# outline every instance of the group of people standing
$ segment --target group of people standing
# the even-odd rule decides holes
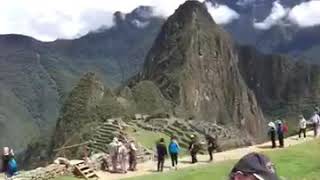
[[[119,173],[127,173],[128,170],[133,171],[137,170],[136,169],[137,163],[137,149],[134,140],[126,141],[128,140],[119,140],[119,139],[115,137],[111,143],[109,144],[110,150],[110,155],[112,167],[112,170],[110,169],[112,172]]]
[[[310,124],[314,133],[314,137],[318,137],[319,136],[320,128],[320,120],[319,111],[315,111],[309,121],[306,120],[303,115],[300,115],[299,126],[299,138],[302,138],[302,134],[305,139],[306,137],[307,125]]]
[[[5,175],[5,179],[8,180],[10,179],[17,174],[18,170],[17,169],[17,164],[14,155],[13,149],[11,149],[8,147],[4,147],[1,153],[0,162],[0,172],[4,173]]]
[[[177,171],[179,159],[178,161],[178,159],[181,149],[175,136],[172,136],[170,142],[167,149],[164,138],[160,139],[156,146],[157,152],[157,170],[162,173],[164,166],[165,160],[169,153],[169,155],[170,155],[172,168],[175,168]],[[197,155],[201,149],[201,144],[196,137],[197,136],[191,135],[191,140],[189,144],[189,148],[188,149],[191,156],[191,163],[196,163],[198,162]],[[213,161],[213,151],[218,148],[217,147],[217,143],[216,138],[215,138],[208,135],[206,137],[208,148],[208,153],[210,158],[209,161]]]
[[[268,124],[269,128],[269,131],[268,131],[272,144],[272,148],[276,148],[277,147],[276,142],[276,137],[278,137],[279,145],[280,148],[283,148],[284,146],[284,136],[288,131],[288,125],[280,120],[276,120],[275,122],[271,122]]]
[[[315,108],[315,110],[309,121],[307,121],[303,115],[299,115],[299,131],[298,135],[299,139],[303,137],[306,138],[306,135],[308,124],[312,125],[312,129],[314,132],[314,137],[319,137],[320,133],[320,112],[319,108]],[[268,124],[269,128],[268,134],[269,134],[272,144],[272,148],[276,148],[276,137],[278,137],[279,143],[279,147],[284,147],[284,136],[288,131],[288,125],[280,120],[276,120],[275,122],[271,122]]]

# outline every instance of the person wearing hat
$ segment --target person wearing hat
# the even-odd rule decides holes
[[[197,141],[196,137],[193,135],[189,136],[191,137],[191,140],[189,144],[189,151],[191,156],[192,162],[193,164],[198,162],[197,158],[197,154],[199,150],[199,143]]]
[[[236,164],[231,171],[229,175],[229,180],[279,180],[275,169],[273,164],[268,157],[262,154],[256,153],[250,153],[241,158]]]
[[[10,151],[9,147],[4,147],[2,153],[2,168],[1,172],[5,172],[4,173],[8,172],[8,167],[9,169],[8,165],[10,157]]]
[[[320,118],[317,111],[316,110],[311,118],[311,121],[313,125],[314,135],[314,137],[317,137],[319,132],[318,132],[320,128],[319,129],[320,125]]]
[[[272,143],[272,148],[276,148],[276,128],[277,130],[275,123],[273,122],[271,122],[267,125],[269,126],[269,130],[268,133],[270,137],[270,139]]]
[[[4,147],[2,153],[2,166],[1,173],[2,171],[5,175],[6,179],[8,179],[17,174],[17,164],[14,157],[13,149],[11,149],[8,147]]]
[[[303,115],[298,116],[300,117],[299,124],[299,138],[301,138],[301,135],[303,132],[304,138],[306,138],[306,134],[307,122]]]

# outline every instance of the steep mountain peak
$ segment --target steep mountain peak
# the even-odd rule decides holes
[[[189,21],[192,22],[191,20],[195,18],[199,16],[207,18],[207,20],[212,21],[214,21],[213,20],[207,10],[206,6],[198,1],[194,0],[190,0],[188,1],[187,1],[178,8],[175,12],[173,16],[170,17],[173,18],[178,18],[177,21],[185,20],[187,23],[189,19]],[[191,17],[192,19],[190,19]]]
[[[183,58],[187,55],[186,53],[194,50],[197,51],[196,55],[201,58],[207,53],[211,54],[216,52],[210,51],[210,48],[221,47],[222,41],[226,49],[232,49],[230,37],[217,25],[216,25],[206,8],[205,5],[197,1],[188,1],[181,5],[172,16],[168,18],[156,40],[151,50],[147,56],[144,69],[143,76],[147,78],[152,78],[158,76],[158,73],[162,73],[163,68],[169,68],[171,70],[182,67],[180,66],[188,61],[194,60],[189,58]],[[156,59],[152,56],[158,56],[161,51],[162,50],[168,51],[169,56],[164,53],[162,58]],[[212,47],[207,46],[209,45],[208,39],[212,39],[215,45]],[[174,55],[169,53],[176,52],[179,54]],[[167,57],[173,57],[170,59]]]
[[[179,116],[185,116],[197,120],[204,120],[224,124],[231,124],[241,128],[246,128],[250,134],[258,135],[262,132],[263,122],[263,117],[259,108],[256,103],[255,96],[249,91],[240,74],[237,65],[237,56],[233,44],[228,35],[217,25],[213,21],[204,4],[197,1],[188,1],[177,9],[175,13],[165,23],[152,48],[148,53],[140,79],[153,81],[160,89],[164,97],[173,103],[175,107],[175,114]]]

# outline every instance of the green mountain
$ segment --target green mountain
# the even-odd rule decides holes
[[[242,77],[237,66],[237,52],[229,35],[214,22],[204,5],[196,1],[188,1],[180,6],[172,16],[168,18],[147,56],[143,69],[138,81],[147,80],[154,82],[161,91],[164,97],[172,103],[175,115],[195,120],[203,120],[227,126],[234,126],[243,130],[243,132],[253,136],[258,139],[263,136],[264,119],[260,109],[257,105],[255,95],[249,90]]]
[[[140,7],[129,14],[114,13],[115,21],[116,25],[109,29],[104,29],[94,32],[75,40],[59,40],[48,43],[40,42],[29,37],[18,35],[0,35],[0,84],[1,88],[0,97],[0,146],[10,146],[19,151],[23,150],[29,143],[38,137],[49,139],[58,118],[60,109],[68,94],[83,74],[90,72],[95,72],[102,80],[102,82],[113,88],[125,81],[139,70],[143,63],[143,60],[163,22],[162,18],[152,17],[150,8],[144,7]],[[144,22],[145,26],[141,27],[135,22]],[[145,16],[147,14],[151,16]]]
[[[206,121],[239,130],[244,130],[240,137],[249,138],[254,135],[259,139],[265,135],[263,129],[265,121],[261,110],[267,115],[281,116],[291,112],[308,114],[319,101],[320,78],[318,66],[294,61],[289,57],[271,54],[275,52],[317,61],[314,57],[318,56],[318,27],[299,29],[292,27],[275,27],[263,32],[252,30],[250,13],[240,18],[247,18],[225,27],[226,31],[230,32],[238,42],[255,46],[258,50],[243,46],[235,47],[231,37],[213,21],[203,4],[193,1],[189,1],[182,5],[165,23],[162,18],[154,17],[150,7],[140,7],[129,14],[115,13],[114,18],[115,26],[109,29],[101,29],[75,40],[62,40],[46,43],[21,35],[0,35],[0,146],[10,146],[19,151],[27,149],[26,154],[48,145],[48,141],[53,140],[51,149],[87,140],[90,127],[100,123],[111,117],[130,116],[135,113],[158,114],[170,114],[192,121]],[[38,142],[39,137],[46,143]],[[260,50],[271,55],[262,54]],[[227,1],[235,6],[235,2]],[[266,7],[272,6],[269,2]]]

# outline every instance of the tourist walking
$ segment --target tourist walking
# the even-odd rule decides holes
[[[213,151],[217,149],[217,143],[216,138],[213,137],[209,135],[207,135],[206,138],[208,146],[209,161],[213,161]]]
[[[277,128],[275,123],[274,122],[270,122],[268,125],[269,128],[268,133],[269,136],[272,144],[272,148],[276,148],[276,130]]]
[[[170,155],[172,163],[172,167],[176,169],[177,171],[178,162],[178,158],[180,150],[180,148],[177,141],[176,137],[173,136],[171,139],[171,141],[168,148],[169,150]]]
[[[165,159],[168,153],[167,154],[167,149],[165,143],[164,138],[161,138],[159,142],[156,147],[157,149],[157,161],[158,159],[157,166],[157,170],[158,172],[162,172],[164,167]]]
[[[319,133],[320,123],[320,118],[317,111],[316,110],[311,118],[311,120],[313,128],[314,133],[314,137],[318,137]]]
[[[306,138],[306,134],[307,122],[303,115],[300,115],[299,126],[299,138],[301,138],[301,134],[303,134],[303,137]]]
[[[136,171],[137,161],[137,149],[135,143],[134,139],[133,141],[132,139],[129,143],[129,148],[128,146],[129,152],[129,170],[132,171]]]
[[[199,150],[199,143],[197,142],[197,138],[193,135],[191,135],[191,140],[189,144],[189,150],[191,157],[192,162],[193,164],[198,162],[197,158],[197,154]]]

